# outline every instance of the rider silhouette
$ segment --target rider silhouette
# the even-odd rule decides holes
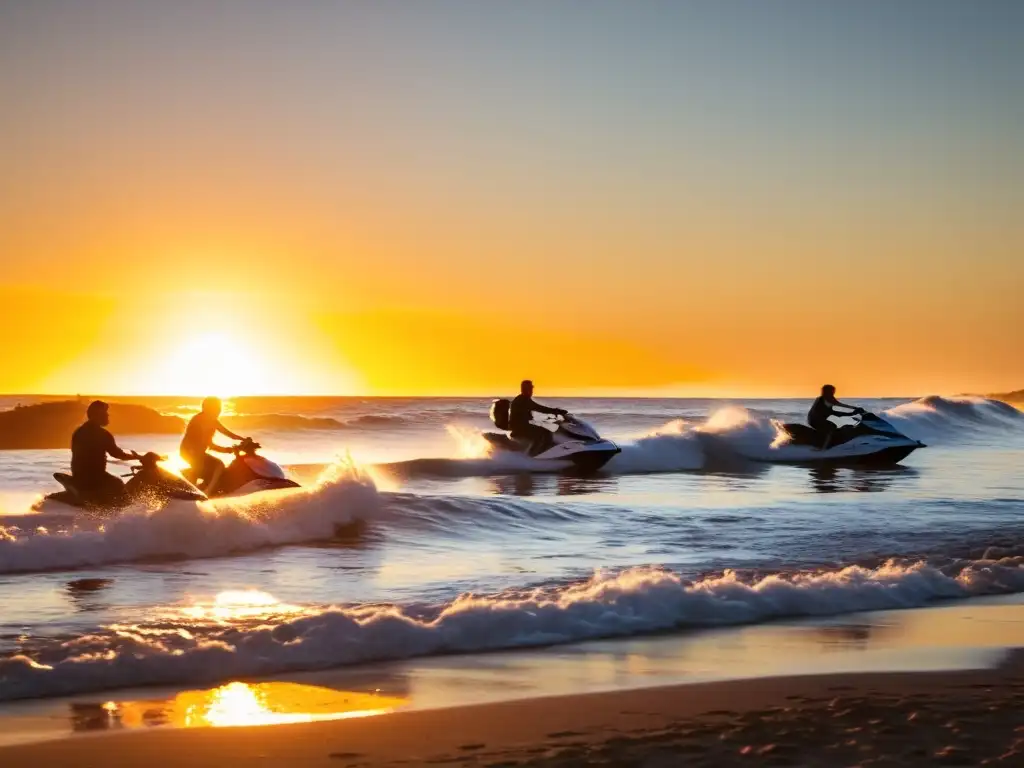
[[[244,438],[230,431],[219,422],[219,417],[222,411],[221,401],[215,397],[207,397],[202,404],[202,410],[189,421],[178,452],[190,467],[185,474],[192,481],[198,483],[201,490],[210,496],[215,490],[225,469],[224,463],[219,459],[209,454],[210,449],[221,453],[233,453],[235,448],[219,446],[213,443],[215,436],[218,432],[232,439],[240,441]]]

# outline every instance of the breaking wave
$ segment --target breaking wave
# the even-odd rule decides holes
[[[339,430],[345,428],[345,424],[333,418],[327,417],[311,417],[292,414],[248,414],[226,417],[221,420],[229,427],[238,431],[257,430]]]
[[[174,501],[160,508],[133,507],[112,520],[97,522],[90,529],[84,522],[67,530],[52,531],[39,525],[55,521],[54,515],[28,515],[6,518],[7,527],[0,527],[0,573],[34,572],[154,559],[214,557],[263,548],[332,538],[344,527],[372,517],[379,507],[379,498],[372,480],[352,467],[338,466],[329,469],[313,487],[260,492],[243,497],[215,499],[207,502]]]
[[[367,414],[344,421],[331,417],[316,417],[293,414],[247,414],[235,416],[226,417],[222,420],[229,427],[240,430],[334,430],[396,428],[415,425],[414,421],[402,416],[395,416]]]
[[[1004,429],[1024,429],[1024,412],[1005,402],[976,396],[944,397],[932,395],[890,409],[885,413],[897,427],[916,439],[949,440],[964,432],[973,433]]]
[[[180,685],[218,682],[244,676],[267,675],[418,656],[539,646],[684,628],[748,624],[786,617],[831,615],[857,611],[919,607],[935,600],[1024,591],[1024,547],[987,551],[976,559],[888,560],[871,567],[853,565],[832,570],[806,571],[747,577],[732,570],[690,582],[674,572],[650,568],[596,573],[585,582],[484,595],[465,594],[449,602],[413,609],[397,605],[317,608],[288,607],[271,618],[250,613],[237,621],[204,620],[183,607],[177,617],[164,617],[150,624],[112,626],[70,641],[45,640],[15,656],[0,660],[0,699],[65,695],[132,685]]]
[[[345,426],[352,427],[389,427],[414,425],[416,421],[404,416],[371,414],[367,414],[347,421]]]

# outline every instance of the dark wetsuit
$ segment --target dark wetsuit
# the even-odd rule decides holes
[[[828,419],[834,413],[832,403],[823,395],[816,398],[809,411],[807,417],[808,424],[814,429],[820,432],[827,432],[835,429],[836,425]]]
[[[196,482],[200,480],[208,482],[218,470],[224,468],[224,463],[206,451],[212,449],[230,453],[230,449],[220,447],[212,444],[217,431],[233,437],[235,436],[226,430],[217,419],[200,412],[189,421],[179,449],[180,456],[189,464],[190,469],[187,475]]]
[[[99,502],[114,500],[123,493],[124,485],[120,479],[106,472],[107,458],[108,454],[121,459],[129,459],[133,456],[118,447],[114,438],[109,431],[95,423],[88,421],[73,432],[71,443],[72,458],[71,467],[76,490],[87,500]]]
[[[849,409],[852,413],[863,412],[854,406],[848,406],[834,399],[829,399],[822,395],[815,400],[808,413],[807,420],[809,425],[823,436],[822,441],[822,446],[831,446],[836,432],[842,428],[828,418],[837,413],[835,407]],[[845,416],[850,414],[839,412],[839,415]]]
[[[509,415],[509,424],[511,435],[514,439],[529,441],[530,447],[528,451],[531,457],[541,453],[552,445],[553,439],[550,431],[538,425],[531,423],[534,412],[553,414],[560,414],[564,412],[560,409],[552,408],[538,404],[529,397],[523,394],[519,394],[511,401]]]

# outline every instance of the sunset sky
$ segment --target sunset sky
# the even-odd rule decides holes
[[[832,380],[844,395],[953,393],[1024,388],[1024,4],[1013,0],[637,2],[582,0],[370,2],[68,2],[0,0],[0,297],[5,333],[0,392],[99,393],[488,394],[511,391],[525,375],[538,380],[538,394],[800,395]]]

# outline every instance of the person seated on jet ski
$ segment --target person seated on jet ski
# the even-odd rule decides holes
[[[218,446],[213,442],[217,432],[239,442],[245,438],[230,431],[219,422],[222,406],[221,401],[215,397],[207,397],[202,404],[202,410],[189,421],[179,449],[180,456],[189,464],[190,469],[184,473],[192,482],[196,482],[207,495],[213,495],[225,469],[224,463],[207,452],[211,450],[223,453],[232,453],[235,448]]]
[[[511,402],[509,412],[509,424],[511,437],[518,441],[528,442],[529,446],[528,453],[532,456],[536,456],[549,448],[553,442],[551,432],[543,427],[532,423],[533,412],[538,412],[561,416],[568,415],[566,410],[539,405],[532,398],[534,387],[532,381],[525,380],[521,382],[521,392]]]
[[[71,471],[75,489],[84,501],[103,504],[117,501],[124,492],[124,484],[121,479],[106,472],[107,455],[123,460],[141,459],[138,453],[125,451],[117,446],[114,436],[105,428],[109,423],[109,407],[107,403],[98,400],[91,403],[87,409],[87,421],[75,430],[71,439]]]
[[[832,385],[828,384],[822,387],[821,394],[813,403],[808,413],[807,420],[810,427],[824,435],[824,441],[821,450],[827,450],[830,446],[839,427],[828,418],[834,414],[846,416],[852,414],[834,410],[838,408],[845,409],[855,414],[866,412],[862,408],[841,403],[835,397],[836,388]]]

